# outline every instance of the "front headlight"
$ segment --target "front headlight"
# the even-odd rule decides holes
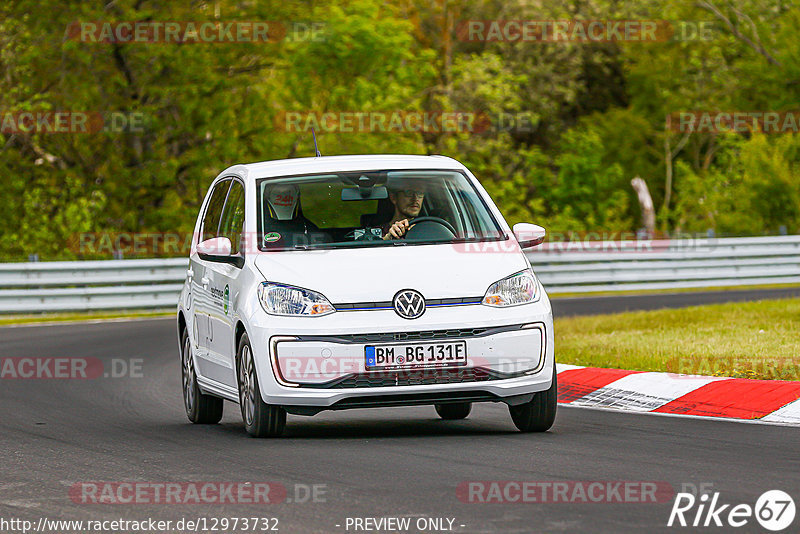
[[[273,315],[290,316],[323,316],[336,311],[324,295],[307,289],[268,282],[263,282],[258,288],[258,296],[262,306],[266,312]]]
[[[528,269],[508,277],[492,284],[487,291],[483,299],[482,304],[495,307],[502,307],[519,305],[534,302],[539,299],[539,288],[538,283],[531,270]]]

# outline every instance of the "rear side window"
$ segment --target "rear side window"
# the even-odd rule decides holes
[[[220,237],[227,237],[231,242],[231,253],[236,254],[241,253],[241,239],[242,235],[245,209],[244,186],[238,181],[234,180],[231,185],[227,198],[221,220],[219,234]]]
[[[219,182],[214,188],[210,197],[203,220],[201,232],[201,241],[203,241],[217,237],[218,230],[224,204],[231,182],[230,178]]]

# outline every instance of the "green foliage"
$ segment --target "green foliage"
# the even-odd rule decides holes
[[[462,160],[483,184],[502,211],[509,224],[534,221],[544,224],[547,212],[545,206],[545,193],[554,179],[548,159],[538,147],[515,149],[508,135],[502,135],[497,138],[486,139],[483,143],[473,145],[471,150],[462,156]],[[457,144],[453,142],[452,150],[458,150]]]
[[[574,129],[566,132],[562,139],[563,152],[557,157],[555,162],[559,170],[556,184],[552,191],[552,210],[560,224],[556,224],[557,229],[562,230],[595,231],[599,229],[610,231],[623,231],[632,228],[632,221],[628,215],[629,199],[630,195],[626,186],[621,166],[617,163],[607,166],[602,163],[602,140],[596,131]]]
[[[759,134],[747,139],[728,134],[720,139],[722,155],[711,169],[701,175],[696,174],[686,163],[681,162],[678,172],[679,193],[675,213],[680,231],[701,232],[712,227],[722,234],[776,234],[783,225],[790,234],[800,232],[800,183],[797,178],[800,174],[800,135],[781,135],[772,139],[765,135]]]
[[[639,207],[629,181],[639,175],[648,183],[657,211],[659,227],[671,232],[706,232],[742,235],[800,231],[800,134],[685,133],[667,130],[664,119],[671,113],[690,110],[790,111],[800,100],[799,5],[781,0],[710,0],[705,2],[612,0],[431,2],[420,0],[331,0],[299,2],[213,0],[186,4],[149,0],[96,3],[73,0],[20,0],[0,3],[0,114],[27,111],[74,111],[142,117],[141,128],[83,133],[0,132],[0,171],[2,175],[0,260],[20,260],[35,252],[43,259],[84,258],[73,244],[85,232],[190,232],[211,178],[233,163],[313,155],[310,132],[287,130],[283,113],[450,111],[474,113],[490,119],[489,129],[471,132],[317,132],[322,154],[383,153],[444,153],[462,161],[480,178],[511,223],[531,220],[557,233],[634,231],[641,225]],[[713,30],[708,39],[649,42],[546,43],[461,40],[457,25],[466,20],[570,19],[671,20],[675,25],[707,23]],[[276,21],[314,24],[313,33],[268,43],[91,43],[69,38],[65,30],[75,21]],[[672,163],[673,183],[667,182],[668,161]]]

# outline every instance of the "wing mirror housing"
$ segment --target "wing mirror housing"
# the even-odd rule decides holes
[[[216,237],[200,242],[196,248],[198,255],[201,260],[218,263],[225,263],[233,265],[241,269],[244,264],[244,257],[239,254],[231,254],[232,245],[230,239],[226,237]]]
[[[528,223],[518,223],[513,226],[513,232],[519,244],[522,249],[531,248],[539,245],[544,241],[546,234],[546,229],[540,226]]]

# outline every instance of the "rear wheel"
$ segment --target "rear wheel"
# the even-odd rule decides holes
[[[548,390],[536,393],[530,402],[520,405],[508,407],[513,421],[516,427],[523,432],[544,432],[551,428],[555,420],[557,408],[557,373],[554,365],[551,387]]]
[[[201,393],[197,381],[192,350],[187,331],[185,329],[182,334],[182,379],[184,404],[187,416],[191,422],[198,424],[216,424],[221,420],[223,413],[223,399]]]
[[[257,377],[253,355],[247,334],[243,334],[239,344],[238,357],[239,395],[241,411],[246,430],[251,436],[260,438],[267,437],[277,437],[281,435],[284,429],[286,421],[286,411],[280,406],[270,405],[263,402]]]
[[[462,402],[464,403],[442,404],[436,404],[435,409],[438,415],[445,420],[457,420],[466,418],[471,411],[472,403],[468,402]]]

